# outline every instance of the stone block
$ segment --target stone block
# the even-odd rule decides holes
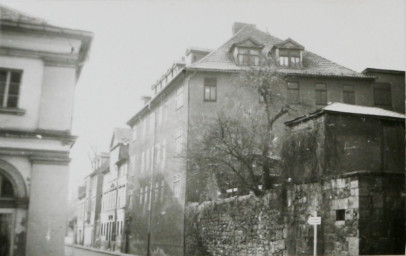
[[[350,188],[353,189],[358,188],[359,182],[358,184],[358,180],[353,180],[355,181],[351,181],[350,184]]]
[[[341,188],[345,188],[346,186],[346,180],[344,179],[337,179],[336,182],[336,188],[340,189]]]
[[[348,249],[349,255],[358,255],[359,253],[359,238],[357,237],[347,237],[346,240],[348,244]]]
[[[348,208],[359,208],[359,198],[354,196],[353,196],[349,198],[348,201]]]

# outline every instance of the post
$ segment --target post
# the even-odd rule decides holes
[[[314,231],[314,246],[313,255],[316,256],[317,254],[317,225],[313,225]]]

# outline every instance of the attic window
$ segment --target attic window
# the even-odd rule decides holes
[[[296,49],[279,49],[279,65],[282,67],[299,67],[301,66],[300,55],[300,51]]]
[[[259,64],[259,49],[255,49],[245,48],[239,47],[238,50],[237,58],[238,60],[238,64],[244,66],[258,66]]]

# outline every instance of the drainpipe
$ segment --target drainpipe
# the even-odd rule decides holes
[[[153,140],[153,152],[152,156],[151,173],[150,182],[149,201],[149,212],[148,225],[147,244],[147,256],[150,256],[151,243],[151,239],[152,211],[152,197],[153,193],[152,193],[154,178],[155,158],[156,129],[156,121],[154,120]],[[148,107],[150,114],[152,113],[150,104],[149,102]],[[155,120],[155,115],[154,118]]]
[[[194,73],[190,75],[187,84],[188,92],[187,111],[187,133],[186,150],[186,154],[188,154],[189,140],[189,135],[190,111],[190,82],[193,77],[197,74],[197,71],[194,71]],[[184,215],[183,235],[183,256],[186,256],[186,244],[185,240],[186,228],[186,213],[185,209],[186,205],[186,178],[185,181],[185,196]],[[186,166],[186,171],[185,175],[186,177],[187,173],[188,166]],[[187,160],[186,165],[188,165],[188,161]],[[188,159],[188,157],[185,158]]]

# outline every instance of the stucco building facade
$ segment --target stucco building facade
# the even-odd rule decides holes
[[[201,200],[195,186],[189,179],[186,148],[199,133],[199,125],[212,118],[220,111],[232,111],[241,104],[247,108],[258,109],[261,105],[259,94],[243,84],[238,75],[249,66],[260,66],[260,55],[271,60],[280,73],[287,75],[287,85],[283,92],[287,103],[300,107],[290,112],[278,121],[275,129],[282,138],[286,133],[283,122],[287,121],[326,105],[330,102],[340,102],[374,107],[374,92],[372,84],[376,77],[353,71],[306,50],[303,46],[291,39],[282,40],[257,29],[254,25],[234,23],[232,37],[215,50],[191,48],[186,51],[186,55],[181,62],[176,62],[152,87],[153,97],[147,100],[145,106],[127,122],[133,132],[129,153],[130,157],[128,179],[132,181],[128,188],[128,198],[131,202],[127,208],[129,245],[127,252],[139,254],[147,254],[147,250],[154,251],[163,251],[168,255],[184,255],[184,208],[187,202],[197,201]]]
[[[29,16],[0,5],[0,172],[2,187],[6,190],[0,196],[0,211],[2,236],[5,236],[7,255],[28,255],[32,256],[49,255],[63,255],[67,204],[67,183],[69,171],[69,151],[76,138],[71,132],[74,90],[83,65],[87,57],[92,37],[92,33],[54,26],[41,19]]]

